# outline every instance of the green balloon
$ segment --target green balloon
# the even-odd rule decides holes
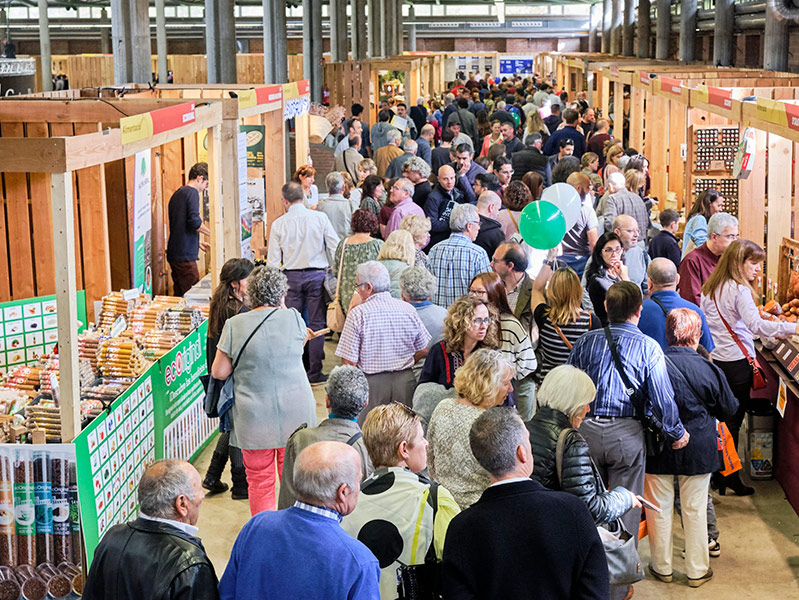
[[[519,220],[519,228],[523,240],[532,247],[545,250],[553,248],[561,242],[566,232],[566,220],[560,209],[549,201],[540,200],[529,203],[523,210]]]

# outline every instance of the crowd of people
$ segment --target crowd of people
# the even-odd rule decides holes
[[[752,241],[739,239],[737,218],[723,211],[723,198],[715,189],[700,193],[689,210],[680,247],[680,214],[651,198],[647,159],[612,136],[611,122],[600,118],[580,94],[572,101],[540,77],[489,83],[472,75],[439,100],[420,98],[409,112],[403,103],[381,103],[377,124],[363,123],[363,108],[355,104],[335,146],[338,169],[325,177],[326,193],[316,189],[314,167],[304,165],[281,191],[286,212],[272,223],[265,264],[227,263],[211,307],[208,361],[214,379],[233,377],[235,400],[229,412],[230,434],[221,438],[203,486],[215,494],[224,490],[219,477],[228,455],[233,463],[233,497],[249,497],[252,518],[239,534],[218,588],[220,598],[630,598],[631,584],[613,585],[602,542],[608,531],[637,534],[645,506],[653,579],[673,582],[672,512],[679,510],[685,539],[683,572],[692,588],[713,578],[710,559],[722,553],[710,487],[744,496],[755,492],[734,472],[723,477],[716,439],[723,423],[736,443],[753,382],[754,337],[784,338],[799,333],[799,325],[762,319],[755,301],[765,251]],[[140,487],[140,519],[111,529],[100,545],[87,582],[87,598],[99,598],[101,587],[125,586],[113,564],[141,537],[158,531],[160,544],[172,549],[173,571],[160,565],[158,580],[128,584],[129,590],[192,588],[216,579],[194,529],[201,499],[200,476],[186,462],[162,461],[147,469]],[[554,182],[573,186],[583,203],[579,219],[555,249],[539,251],[526,244],[519,230],[520,213]],[[339,313],[344,325],[327,339],[341,365],[323,374],[326,324]],[[326,384],[328,418],[317,425],[311,386]],[[216,587],[187,597],[216,598]],[[176,552],[194,558],[180,563]]]

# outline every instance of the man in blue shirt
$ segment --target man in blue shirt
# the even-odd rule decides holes
[[[579,430],[588,443],[589,451],[609,489],[621,486],[640,496],[643,492],[645,465],[645,451],[641,418],[646,415],[654,428],[662,432],[675,450],[687,445],[690,436],[680,421],[662,350],[655,341],[641,333],[637,326],[641,315],[642,299],[640,288],[630,280],[614,283],[608,290],[605,303],[610,324],[608,330],[612,338],[627,378],[637,394],[631,396],[613,360],[604,329],[586,332],[574,345],[568,363],[587,372],[596,386],[597,392],[589,413]],[[621,517],[628,531],[636,533],[640,519],[640,509],[634,508]]]
[[[666,315],[672,310],[678,308],[689,308],[698,313],[702,321],[702,335],[699,342],[708,352],[712,352],[715,346],[708,327],[705,316],[698,306],[680,297],[676,290],[679,282],[679,276],[676,267],[672,261],[666,258],[661,257],[653,259],[646,271],[650,293],[650,299],[644,301],[638,326],[643,333],[657,341],[664,351],[668,346],[665,335]]]
[[[251,518],[238,535],[226,569],[219,585],[220,600],[261,600],[299,598],[306,600],[327,600],[337,598],[379,598],[379,585],[380,568],[377,560],[366,546],[346,533],[340,526],[342,517],[351,513],[355,508],[362,478],[360,457],[352,447],[342,442],[324,441],[310,445],[300,453],[294,471],[294,484],[298,499],[292,507],[279,511],[264,511]]]

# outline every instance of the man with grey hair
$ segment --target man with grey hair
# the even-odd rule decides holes
[[[360,368],[366,375],[369,383],[370,399],[368,407],[357,419],[361,424],[373,407],[396,401],[410,406],[416,381],[411,368],[416,362],[426,356],[430,335],[413,307],[407,303],[393,298],[390,293],[390,278],[385,266],[376,261],[368,261],[358,266],[356,273],[356,292],[360,303],[349,311],[336,351],[343,363]]]
[[[385,178],[389,179],[402,176],[402,169],[405,163],[410,159],[416,156],[417,146],[417,142],[412,139],[405,139],[402,143],[403,154],[393,159],[386,170]]]
[[[386,172],[389,166],[394,159],[403,154],[403,152],[400,148],[402,141],[402,134],[396,129],[391,129],[386,134],[387,144],[376,151],[374,156],[374,160],[378,170],[378,175],[382,177],[386,177]]]
[[[624,214],[633,217],[637,222],[640,235],[639,244],[643,246],[646,238],[649,224],[649,215],[644,201],[637,193],[627,190],[625,177],[621,172],[610,173],[608,179],[609,195],[605,201],[602,213],[602,218],[604,225],[604,231],[613,231],[613,222],[618,215]]]
[[[700,304],[702,286],[713,271],[721,256],[733,241],[739,239],[738,221],[736,217],[724,212],[712,215],[708,222],[706,242],[687,254],[682,260],[679,267],[680,282],[679,287],[679,292],[682,298],[697,305]]]
[[[334,230],[340,239],[344,239],[348,237],[352,234],[350,222],[354,211],[360,207],[350,199],[345,198],[342,193],[344,185],[344,179],[339,171],[332,171],[326,176],[325,181],[328,192],[328,196],[324,199],[320,200],[318,204],[317,210],[325,214],[328,218]]]
[[[489,258],[485,250],[474,243],[480,229],[480,220],[476,207],[470,204],[459,204],[452,209],[449,222],[451,231],[449,238],[434,245],[429,254],[431,271],[437,278],[437,289],[432,301],[441,307],[447,307],[458,298],[468,292],[468,286],[475,275],[491,270]]]
[[[531,132],[524,139],[524,149],[514,153],[511,158],[513,173],[511,181],[520,181],[527,172],[533,171],[539,174],[543,179],[546,186],[551,180],[551,166],[547,157],[542,153],[543,139],[540,132]]]
[[[442,116],[442,121],[441,125],[442,131],[448,127],[448,119],[452,114],[457,112],[458,108],[455,102],[455,95],[451,92],[444,95],[444,103],[445,107]]]
[[[386,238],[392,232],[399,228],[400,223],[405,216],[412,214],[425,217],[424,211],[413,200],[413,195],[415,191],[415,186],[409,179],[403,178],[399,178],[394,183],[389,191],[390,196],[390,200],[394,207],[385,229]]]
[[[340,239],[326,214],[318,210],[310,210],[303,205],[304,193],[302,188],[297,182],[289,182],[282,187],[283,201],[286,213],[273,222],[269,235],[267,264],[285,271],[289,288],[285,302],[287,307],[295,308],[302,313],[308,327],[315,331],[325,328],[326,310],[323,295],[323,284],[326,271],[334,261],[334,254]],[[311,385],[323,384],[328,377],[322,373],[322,360],[325,337],[320,336],[307,342],[308,362],[307,373]]]
[[[340,526],[342,518],[352,512],[356,506],[362,478],[360,457],[356,451],[345,443],[336,441],[322,441],[310,445],[299,454],[292,474],[298,500],[286,510],[260,512],[249,520],[238,535],[219,585],[220,599],[225,600],[272,600],[292,598],[379,598],[379,563],[365,545],[348,535]]]
[[[413,306],[431,337],[427,350],[435,344],[443,341],[443,326],[447,313],[446,309],[433,303],[431,299],[436,287],[436,279],[425,267],[415,266],[405,270],[400,277],[400,288],[402,300]],[[423,361],[419,360],[414,366],[414,372],[417,379],[421,370]]]
[[[372,474],[373,468],[364,444],[360,427],[356,421],[369,399],[369,386],[365,374],[354,366],[337,366],[331,371],[326,387],[326,406],[329,416],[316,427],[308,427],[305,423],[288,438],[285,452],[278,505],[279,510],[292,506],[296,500],[296,492],[293,479],[295,459],[307,447],[319,441],[336,441],[343,442],[353,447],[359,453],[362,473],[364,479]]]
[[[472,424],[469,439],[473,455],[490,476],[490,484],[477,502],[452,519],[447,531],[442,566],[442,585],[445,598],[503,598],[594,599],[607,598],[610,585],[605,553],[592,517],[585,503],[577,496],[564,492],[549,490],[529,476],[533,473],[533,457],[527,428],[513,408],[493,407],[483,412]]]
[[[418,155],[406,161],[403,165],[402,172],[402,176],[411,181],[414,185],[413,202],[423,210],[429,194],[433,191],[429,180],[431,169],[428,163],[423,160]]]
[[[505,242],[505,235],[501,224],[497,219],[500,210],[502,205],[499,195],[491,191],[484,191],[478,199],[477,206],[480,222],[480,227],[479,232],[475,240],[475,244],[483,248],[489,257],[492,257],[499,245]]]
[[[89,600],[139,600],[147,598],[215,600],[219,598],[215,571],[196,533],[199,509],[204,497],[200,475],[189,462],[161,459],[144,470],[138,489],[139,519],[112,527],[103,537],[96,550],[82,595]]]
[[[626,214],[620,214],[613,220],[613,232],[619,236],[623,250],[622,260],[628,271],[628,278],[641,288],[643,297],[646,297],[648,292],[647,269],[650,262],[650,256],[638,242],[642,235],[637,222],[634,218]]]
[[[416,141],[418,146],[417,151],[417,155],[429,164],[431,164],[432,156],[432,148],[434,147],[435,129],[432,124],[426,123],[421,127],[419,136]]]

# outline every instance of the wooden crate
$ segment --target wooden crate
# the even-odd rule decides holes
[[[799,241],[785,237],[780,245],[779,256],[778,279],[777,283],[778,287],[777,298],[781,305],[788,301],[787,291],[790,280],[791,272],[795,271],[799,271]]]

